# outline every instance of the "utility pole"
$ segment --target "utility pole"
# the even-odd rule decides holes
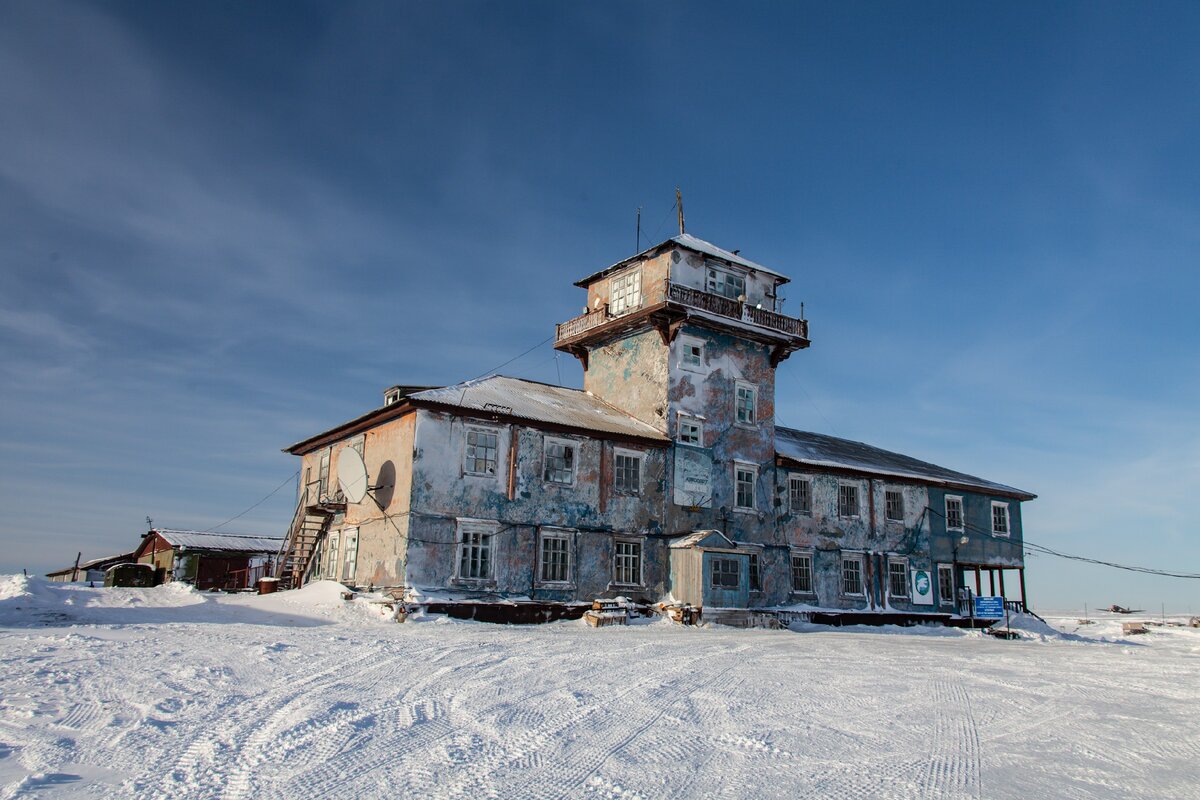
[[[685,233],[685,228],[684,211],[682,197],[679,187],[676,187],[676,204],[678,215],[679,234],[682,235]]]

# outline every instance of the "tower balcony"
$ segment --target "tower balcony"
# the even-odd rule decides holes
[[[608,303],[557,325],[555,348],[583,358],[584,343],[610,339],[630,329],[649,323],[660,330],[665,344],[673,340],[679,325],[686,320],[702,320],[715,327],[729,329],[738,334],[775,345],[779,361],[792,351],[809,346],[809,328],[807,319],[791,317],[750,304],[665,279],[656,287],[648,287],[641,299],[641,304],[620,314],[612,314]]]

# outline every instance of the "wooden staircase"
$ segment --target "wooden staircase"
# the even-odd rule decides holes
[[[335,514],[345,508],[345,504],[318,497],[315,492],[310,493],[307,487],[298,504],[287,536],[280,550],[276,565],[276,576],[280,581],[280,589],[298,588],[302,585],[319,542],[324,537]]]

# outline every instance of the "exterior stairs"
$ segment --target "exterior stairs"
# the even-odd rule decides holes
[[[279,580],[281,589],[300,588],[310,567],[317,545],[327,532],[330,523],[337,512],[344,509],[344,503],[330,502],[327,497],[310,504],[307,490],[296,509],[292,522],[277,559],[276,576]]]

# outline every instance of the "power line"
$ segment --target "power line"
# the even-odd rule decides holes
[[[264,503],[274,495],[287,484],[299,475],[299,469],[282,482],[269,493],[257,502],[240,513],[211,528],[207,529],[202,532],[213,532],[240,518]]]

